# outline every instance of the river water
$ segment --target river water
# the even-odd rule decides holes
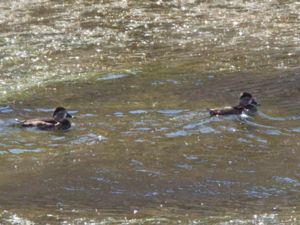
[[[240,0],[224,1],[185,0],[153,1],[106,0],[98,1],[3,0],[0,4],[0,216],[1,224],[240,224],[299,224],[300,216],[300,104],[300,3],[295,0],[270,0],[254,1]],[[65,132],[49,132],[17,128],[15,119],[50,116],[54,107],[65,106],[76,117],[72,121],[72,128]],[[235,104],[241,91],[250,91],[261,105],[256,116],[241,116],[209,117],[207,108]]]

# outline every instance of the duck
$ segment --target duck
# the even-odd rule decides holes
[[[228,106],[221,108],[219,108],[209,109],[210,116],[227,115],[238,115],[243,113],[250,114],[254,114],[257,110],[257,106],[261,105],[259,104],[258,104],[251,94],[247,92],[242,92],[239,97],[239,104],[235,106]]]
[[[70,115],[64,107],[58,106],[60,107],[56,107],[53,113],[52,118],[38,118],[20,121],[19,122],[21,123],[21,127],[35,127],[41,130],[66,130],[70,128],[71,127],[71,123],[70,122],[67,118],[74,118],[74,116]]]

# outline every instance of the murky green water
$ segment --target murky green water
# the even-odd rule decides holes
[[[195,0],[169,1],[1,1],[0,6],[0,182],[0,224],[287,224],[299,224],[300,214],[300,159],[299,154],[300,134],[300,4],[296,1],[199,1]],[[15,127],[15,118],[22,119],[49,115],[57,105],[65,106],[76,117],[70,130],[66,132],[43,132],[32,129],[20,129]],[[256,117],[244,117],[234,116],[209,118],[207,108],[235,103],[241,91],[250,91],[262,105]]]

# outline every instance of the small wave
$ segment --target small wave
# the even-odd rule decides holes
[[[174,132],[168,133],[167,132],[166,137],[170,138],[183,137],[188,135],[188,132],[183,130],[179,130]]]
[[[261,124],[248,120],[243,120],[243,122],[249,125],[260,128],[268,129],[272,129],[276,130],[277,129],[273,126],[270,126]]]
[[[286,194],[286,191],[273,187],[269,188],[265,187],[254,187],[249,190],[247,190],[245,191],[245,195],[251,198],[265,199],[269,198],[273,196],[278,196]]]
[[[18,154],[31,153],[39,153],[44,151],[41,149],[25,149],[13,148],[15,149],[10,149],[9,151],[10,153],[18,155]]]
[[[105,76],[97,78],[97,80],[101,80],[103,81],[110,80],[114,80],[123,78],[129,76],[126,74],[108,74]]]
[[[300,127],[296,128],[291,129],[291,131],[298,133],[300,133]]]
[[[297,180],[287,177],[274,176],[273,178],[277,183],[281,184],[292,185],[298,187],[300,186],[300,182]]]
[[[133,115],[138,114],[145,114],[148,112],[145,110],[132,110],[128,112],[131,114],[135,114]]]
[[[73,141],[72,140],[72,144],[78,145],[81,144],[85,143],[85,144],[89,145],[93,145],[99,142],[103,141],[107,141],[108,139],[107,137],[97,134],[92,133],[88,133],[88,134],[80,136],[80,137]]]
[[[4,107],[0,107],[0,112],[3,113],[9,113],[13,112],[13,109],[9,106],[2,106]]]
[[[186,110],[176,109],[164,109],[162,110],[158,110],[157,112],[165,115],[172,116],[179,114],[185,111]]]
[[[274,121],[285,121],[296,120],[300,120],[300,115],[291,116],[283,117],[276,117],[270,116],[264,113],[259,111],[258,114],[261,118]]]

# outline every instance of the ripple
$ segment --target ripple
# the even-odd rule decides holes
[[[300,182],[294,179],[287,177],[274,176],[273,179],[277,182],[281,184],[285,184],[292,185],[296,187],[299,187],[300,186]]]
[[[103,81],[110,80],[114,80],[123,78],[129,76],[126,74],[110,74],[97,78],[97,80],[101,80]]]
[[[247,134],[246,136],[251,139],[253,139],[258,142],[263,144],[267,144],[268,142],[268,140],[260,137],[256,135],[252,134]]]
[[[269,135],[276,136],[283,135],[283,133],[281,131],[277,130],[266,130],[265,133]]]
[[[129,111],[129,113],[135,115],[141,114],[145,114],[149,111],[143,110],[133,110]]]
[[[273,196],[278,196],[286,194],[286,191],[284,191],[280,189],[274,187],[270,188],[262,187],[254,187],[250,190],[245,191],[245,194],[250,197],[252,198],[256,198],[263,199],[269,198]]]
[[[117,117],[121,117],[119,118],[124,117],[124,113],[122,112],[116,112],[113,114]]]
[[[188,132],[187,132],[183,130],[178,130],[180,131],[177,131],[169,133],[166,134],[166,137],[170,138],[183,137],[188,135]]]
[[[5,107],[0,107],[0,112],[3,113],[10,113],[14,111],[10,106],[3,106]]]
[[[136,130],[141,131],[151,131],[152,129],[148,127],[139,127],[141,128],[136,128]]]
[[[98,115],[96,114],[90,113],[86,113],[84,114],[80,114],[79,118],[80,117],[95,117]]]
[[[192,170],[193,168],[193,166],[189,164],[177,164],[176,167],[181,169],[188,170]]]
[[[145,173],[146,174],[150,177],[158,177],[162,175],[163,174],[159,171],[155,171],[146,169],[136,169],[137,172]]]
[[[214,129],[213,128],[208,126],[203,125],[198,128],[198,129],[200,133],[204,134],[215,133],[220,133]]]
[[[173,116],[183,112],[187,110],[170,109],[166,109],[162,110],[159,110],[156,112],[170,116]]]
[[[143,165],[143,163],[137,160],[132,159],[130,162],[130,165],[136,167],[142,167]]]
[[[184,157],[188,160],[197,160],[200,158],[197,156],[193,155],[189,155]]]
[[[281,117],[276,117],[270,116],[264,113],[259,111],[258,114],[259,112],[259,116],[265,119],[267,119],[273,121],[285,121],[296,120],[300,120],[300,116],[296,115],[295,116]]]
[[[98,143],[99,142],[108,140],[108,138],[104,136],[95,134],[94,133],[90,133],[83,135],[78,138],[70,143],[77,145],[85,143],[85,144],[89,145],[93,145]]]
[[[242,143],[246,143],[249,144],[253,142],[249,140],[244,138],[238,138],[238,141]]]
[[[156,86],[164,85],[167,84],[171,84],[176,85],[180,84],[180,82],[175,80],[167,79],[169,80],[157,80],[152,82],[151,85]]]
[[[13,149],[9,149],[9,151],[10,153],[18,155],[18,154],[31,153],[39,153],[44,151],[41,149],[21,149],[15,148]]]
[[[265,125],[254,122],[248,120],[244,120],[246,124],[251,125],[251,126],[261,128],[268,129],[273,130],[271,129],[276,130],[276,127],[272,126]]]
[[[300,126],[299,128],[294,128],[290,130],[294,132],[300,133]]]
[[[143,195],[146,197],[155,197],[159,196],[159,192],[154,191],[152,192],[148,192]]]
[[[78,192],[76,191],[82,192],[86,192],[87,190],[85,188],[81,187],[70,186],[67,186],[63,187],[64,190],[72,192]]]

